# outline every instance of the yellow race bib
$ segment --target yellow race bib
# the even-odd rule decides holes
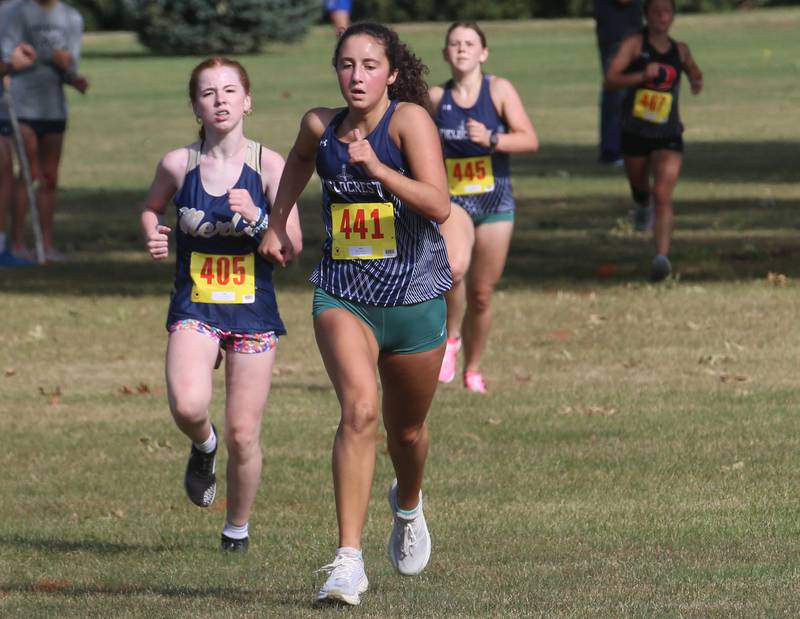
[[[494,180],[491,156],[485,156],[447,159],[445,161],[448,179],[450,195],[469,195],[487,193],[494,190]]]
[[[393,258],[397,256],[397,247],[395,233],[394,208],[392,203],[331,203],[332,229],[333,240],[332,247],[332,259],[337,260],[352,260],[356,259],[367,260]]]
[[[255,303],[255,268],[254,254],[236,255],[221,255],[192,252],[190,266],[190,274],[194,284],[192,290],[192,301],[202,303],[229,304],[244,304]]]
[[[673,97],[671,93],[667,92],[661,92],[643,88],[637,90],[635,94],[633,110],[633,116],[653,123],[662,124],[667,123],[672,105]]]

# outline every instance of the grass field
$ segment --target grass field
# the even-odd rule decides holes
[[[395,576],[384,554],[391,519],[384,499],[392,468],[381,447],[364,547],[371,590],[350,614],[361,617],[442,617],[797,616],[800,612],[800,540],[797,294],[800,124],[800,10],[772,10],[710,16],[679,16],[673,35],[688,42],[705,75],[706,89],[698,98],[682,95],[687,151],[676,199],[677,225],[672,256],[679,278],[658,287],[646,283],[653,240],[632,234],[624,219],[630,202],[622,172],[595,165],[598,69],[590,20],[485,24],[492,52],[488,68],[515,81],[540,135],[541,153],[514,159],[518,222],[507,272],[496,298],[496,324],[484,364],[492,395],[471,398],[456,384],[440,388],[430,419],[432,445],[425,485],[434,552],[429,568],[414,580]],[[57,229],[69,264],[0,272],[0,437],[0,617],[309,617],[339,615],[343,609],[311,607],[321,576],[312,572],[331,559],[337,536],[328,458],[339,411],[311,335],[309,272],[317,257],[321,233],[317,211],[318,189],[312,182],[302,200],[307,249],[298,263],[277,274],[278,295],[290,335],[280,343],[275,381],[263,429],[265,475],[251,524],[251,553],[230,558],[216,550],[225,504],[202,512],[184,498],[182,478],[188,446],[169,418],[163,381],[164,324],[173,267],[151,263],[138,236],[138,208],[160,155],[191,140],[196,129],[184,88],[197,58],[152,58],[127,33],[86,36],[83,69],[93,83],[88,97],[71,96],[71,119],[62,171]],[[340,102],[329,61],[333,41],[329,27],[318,27],[301,43],[243,59],[253,78],[255,109],[247,133],[286,154],[306,107]],[[445,25],[412,25],[397,28],[431,67],[432,83],[447,77],[439,55]],[[212,415],[221,420],[219,389]]]

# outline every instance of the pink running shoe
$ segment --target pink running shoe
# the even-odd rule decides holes
[[[465,371],[463,378],[464,385],[467,390],[474,393],[487,394],[487,388],[482,374],[478,371]]]
[[[445,352],[440,370],[438,381],[444,383],[449,383],[454,380],[458,354],[461,348],[461,337],[457,338],[447,338]]]

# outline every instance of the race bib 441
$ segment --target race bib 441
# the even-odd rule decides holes
[[[487,193],[494,190],[494,180],[491,156],[486,156],[445,159],[450,195],[469,195]]]
[[[397,257],[397,246],[395,234],[394,208],[392,203],[331,203],[332,229],[333,240],[332,247],[332,259],[337,260],[348,260],[359,259],[366,260],[392,258]]]
[[[671,93],[667,92],[661,92],[648,89],[638,89],[635,94],[633,112],[633,116],[657,124],[665,124],[668,120],[672,105],[673,97]]]
[[[229,304],[244,304],[255,303],[255,277],[254,254],[236,255],[221,255],[192,252],[190,266],[190,274],[194,284],[192,290],[192,301],[202,303]]]

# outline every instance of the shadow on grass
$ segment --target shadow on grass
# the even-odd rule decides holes
[[[0,594],[18,593],[23,594],[35,594],[75,598],[80,602],[86,602],[86,596],[109,596],[113,597],[154,596],[187,600],[202,598],[211,598],[215,600],[244,604],[267,603],[271,605],[298,608],[298,599],[308,595],[308,591],[304,589],[274,591],[246,589],[234,587],[214,586],[199,587],[172,585],[159,585],[127,584],[111,585],[73,584],[65,580],[42,580],[34,583],[16,583],[0,584]]]
[[[651,236],[632,233],[625,218],[630,204],[623,172],[598,165],[592,146],[544,145],[541,155],[514,158],[515,177],[558,177],[566,183],[600,177],[618,177],[620,190],[612,195],[601,194],[564,198],[519,199],[514,238],[501,286],[505,288],[611,284],[630,281],[646,281],[654,248]],[[169,295],[172,283],[173,262],[155,264],[147,257],[139,230],[137,207],[144,191],[107,191],[74,190],[61,192],[56,231],[71,262],[44,268],[0,269],[0,291],[40,295],[54,294],[97,295]],[[676,204],[676,229],[671,258],[682,280],[721,281],[762,278],[770,271],[800,276],[800,252],[789,224],[795,221],[797,203],[752,195],[736,199],[717,198],[682,200]],[[800,145],[792,142],[735,143],[689,143],[683,178],[714,183],[796,183],[794,157]],[[313,185],[301,201],[305,250],[296,263],[276,272],[277,289],[309,289],[307,278],[318,258],[323,232],[318,213],[319,193]]]
[[[684,162],[680,177],[685,180],[733,183],[764,183],[777,184],[797,182],[796,157],[800,149],[799,141],[732,142],[703,142],[693,141],[689,132],[685,139]],[[564,176],[565,172],[572,176],[597,178],[616,173],[624,180],[624,171],[597,164],[597,149],[595,145],[550,144],[545,143],[538,154],[512,157],[513,174],[519,177]]]
[[[160,553],[180,549],[181,545],[172,543],[161,545],[130,544],[87,539],[88,540],[68,540],[52,538],[28,538],[17,535],[0,536],[0,547],[4,546],[13,547],[18,549],[48,552],[60,552],[67,553],[79,551],[85,551],[101,555],[108,555],[144,553]]]

